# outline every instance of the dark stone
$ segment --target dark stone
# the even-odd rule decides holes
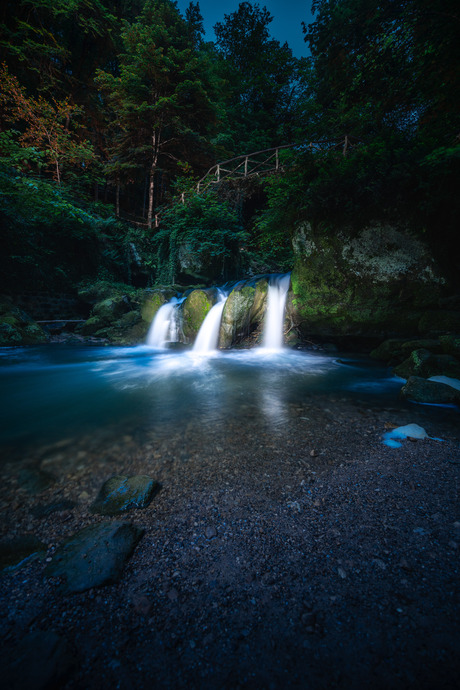
[[[98,587],[117,582],[121,577],[125,563],[130,557],[143,534],[144,530],[130,523],[116,521],[90,526],[78,532],[60,546],[55,553],[52,561],[45,570],[45,577],[63,577],[62,591],[69,593],[83,592],[94,587]]]
[[[460,378],[460,364],[456,358],[451,355],[444,354],[440,355],[434,355],[426,350],[422,349],[413,351],[408,359],[407,359],[394,369],[395,374],[407,379],[411,376],[419,376],[427,378],[434,376],[442,375],[452,378]]]
[[[56,512],[60,512],[70,510],[75,507],[75,503],[69,500],[64,500],[53,503],[46,505],[39,505],[35,507],[30,511],[32,515],[37,518],[43,518],[48,516]]]
[[[460,403],[460,391],[443,383],[436,382],[427,380],[423,378],[411,376],[401,390],[401,396],[405,398],[416,402],[436,404]]]
[[[375,359],[381,360],[393,364],[400,363],[408,357],[410,353],[416,350],[425,349],[433,353],[441,353],[443,350],[440,340],[434,339],[419,339],[415,340],[393,339],[388,339],[381,343],[378,347],[371,351],[370,356]]]
[[[41,558],[45,555],[47,548],[38,538],[33,535],[26,535],[7,540],[0,542],[0,570],[9,569],[17,567],[32,559]]]
[[[154,496],[160,489],[160,485],[154,480],[147,476],[141,475],[130,477],[118,475],[113,477],[104,483],[94,503],[91,507],[91,512],[106,515],[116,515],[131,509],[135,509],[144,508],[148,506]]]
[[[24,468],[19,472],[18,481],[20,486],[31,494],[37,494],[54,484],[56,480],[54,476],[44,471],[37,468]]]
[[[7,649],[3,652],[1,661],[2,669],[2,681],[8,690],[42,690],[61,687],[69,676],[75,664],[75,660],[71,653],[65,640],[52,631],[35,631],[25,636],[15,647]]]

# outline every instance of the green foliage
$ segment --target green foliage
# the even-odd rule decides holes
[[[156,284],[172,284],[181,278],[181,273],[206,279],[225,281],[234,277],[238,259],[239,246],[245,237],[235,211],[225,202],[220,201],[215,192],[210,191],[204,194],[199,195],[189,191],[185,197],[185,203],[177,203],[161,215],[161,228],[153,238],[153,244],[156,249],[157,263]]]

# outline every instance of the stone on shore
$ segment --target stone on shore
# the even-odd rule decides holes
[[[401,390],[401,396],[409,400],[422,403],[439,404],[460,403],[460,391],[451,386],[442,383],[429,380],[415,376],[411,376]]]
[[[134,509],[144,508],[148,506],[154,496],[160,490],[160,485],[156,481],[149,477],[144,475],[139,475],[130,477],[121,475],[117,475],[107,480],[101,488],[99,493],[94,503],[91,507],[91,512],[106,515],[116,515]]]
[[[130,557],[143,534],[144,530],[130,523],[116,521],[98,524],[83,529],[71,537],[58,548],[45,571],[45,577],[63,577],[62,590],[67,593],[74,593],[83,592],[95,587],[99,587],[119,581],[125,564]]]

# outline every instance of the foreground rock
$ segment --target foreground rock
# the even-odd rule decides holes
[[[29,345],[41,344],[49,341],[50,336],[27,314],[16,306],[8,299],[0,300],[0,346]]]
[[[144,508],[148,506],[154,496],[160,489],[159,483],[147,476],[141,475],[130,477],[121,475],[117,475],[108,480],[102,487],[94,503],[91,508],[91,512],[106,515],[116,515],[132,509]]]
[[[13,690],[42,690],[61,687],[63,683],[70,674],[75,664],[75,660],[71,653],[65,640],[52,631],[36,631],[27,635],[13,648],[7,649],[3,652],[1,660],[2,672],[2,680],[6,689]]]
[[[417,349],[412,352],[409,357],[394,369],[394,374],[407,379],[411,376],[417,376],[426,378],[441,375],[453,378],[460,378],[460,363],[453,355],[443,354],[435,355],[425,349]]]
[[[143,533],[142,529],[130,523],[122,522],[114,522],[95,525],[79,531],[57,549],[52,561],[45,570],[45,577],[63,577],[62,591],[69,593],[83,592],[94,587],[98,587],[119,581],[125,564],[132,554]]]
[[[449,404],[451,403],[460,404],[460,391],[451,386],[438,382],[425,379],[421,377],[411,376],[401,390],[401,396],[409,400],[422,403],[437,404]]]

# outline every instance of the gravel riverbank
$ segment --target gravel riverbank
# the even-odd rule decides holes
[[[3,462],[0,499],[3,541],[34,534],[46,547],[44,557],[5,571],[0,579],[2,665],[11,687],[110,688],[268,688],[393,688],[457,688],[459,667],[458,562],[460,539],[458,480],[460,457],[459,410],[413,406],[375,409],[363,401],[320,395],[301,404],[292,404],[283,419],[262,419],[250,408],[236,419],[206,430],[192,423],[168,433],[133,427],[130,433],[64,439],[54,446],[24,449],[15,458],[7,448]],[[145,530],[118,583],[74,594],[63,594],[57,577],[43,577],[59,543],[82,528],[107,521],[107,517],[89,512],[102,484],[114,474],[151,476],[162,488],[147,508],[127,512],[121,518]],[[418,422],[431,435],[445,440],[404,440],[400,449],[381,444],[386,428]]]

